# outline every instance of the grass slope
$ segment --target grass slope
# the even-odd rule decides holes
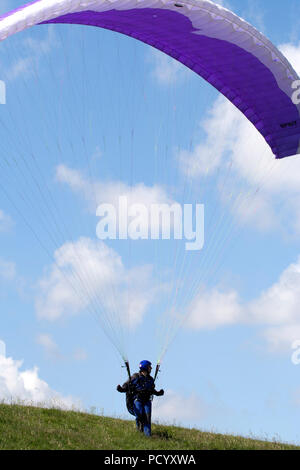
[[[227,435],[208,433],[193,429],[187,429],[173,426],[153,425],[153,434],[150,439],[138,433],[135,429],[134,422],[72,411],[66,411],[25,406],[0,404],[0,450],[29,449],[92,449],[115,450],[193,450],[216,449],[220,450],[235,449],[250,449],[273,450],[298,449],[294,446],[275,442],[270,442]]]

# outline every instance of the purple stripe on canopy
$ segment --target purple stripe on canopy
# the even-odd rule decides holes
[[[300,134],[300,122],[298,110],[289,97],[279,87],[271,70],[262,63],[257,57],[234,44],[220,39],[211,38],[200,34],[194,34],[196,30],[189,19],[183,14],[165,9],[144,8],[146,9],[114,10],[102,12],[87,11],[69,14],[50,20],[44,23],[62,23],[91,25],[119,32],[137,39],[162,51],[176,59],[194,71],[210,83],[231,101],[254,125],[263,136],[278,159],[298,153]]]

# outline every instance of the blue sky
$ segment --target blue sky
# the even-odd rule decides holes
[[[141,359],[157,360],[162,349],[163,318],[169,326],[172,320],[165,314],[175,300],[176,314],[190,312],[164,357],[158,383],[166,392],[165,397],[155,399],[153,416],[156,420],[209,430],[300,442],[298,423],[300,400],[299,367],[291,362],[293,341],[300,339],[299,303],[300,161],[294,157],[277,165],[260,137],[247,121],[211,87],[193,73],[149,47],[112,32],[74,26],[40,26],[0,43],[0,64],[7,91],[7,105],[1,105],[0,148],[2,156],[0,206],[0,290],[1,302],[0,397],[38,401],[59,400],[66,406],[92,408],[111,416],[127,416],[123,397],[115,391],[116,385],[126,380],[121,357],[93,317],[94,313],[114,323],[115,340],[119,331],[124,334],[124,349],[134,370]],[[185,253],[184,242],[164,241],[99,241],[96,236],[96,205],[100,202],[115,203],[117,195],[127,195],[130,200],[148,205],[153,202],[205,203],[205,248],[199,253]],[[223,4],[257,27],[284,52],[300,74],[299,1],[232,1]],[[21,5],[23,1],[1,1],[0,14]],[[201,171],[200,160],[207,169],[213,160],[218,171]]]

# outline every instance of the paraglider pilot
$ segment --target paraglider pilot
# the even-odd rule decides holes
[[[164,390],[156,391],[153,377],[150,375],[152,368],[151,362],[144,360],[139,363],[139,372],[132,375],[122,386],[120,385],[117,386],[117,391],[121,393],[126,393],[126,403],[128,411],[136,417],[136,428],[147,436],[151,436],[151,412],[152,404],[151,400],[153,395],[158,396],[164,395]]]

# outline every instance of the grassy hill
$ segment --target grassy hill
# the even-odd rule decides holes
[[[140,434],[136,431],[134,422],[72,411],[66,411],[25,406],[0,404],[0,450],[9,449],[90,449],[117,450],[191,450],[218,449],[222,450],[245,449],[277,450],[294,449],[298,447],[277,442],[270,442],[227,435],[209,433],[197,430],[171,426],[153,425],[153,436],[149,439]]]

